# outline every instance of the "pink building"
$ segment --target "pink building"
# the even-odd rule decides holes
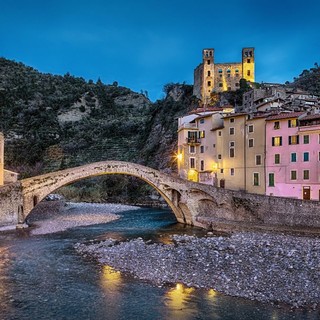
[[[300,112],[293,113],[291,112],[270,116],[266,120],[266,194],[270,195],[295,198],[309,200],[320,200],[320,114],[314,115],[306,115],[306,113]]]

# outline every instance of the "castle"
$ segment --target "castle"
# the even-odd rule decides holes
[[[240,85],[240,79],[245,79],[250,82],[254,82],[255,78],[254,70],[255,72],[254,47],[242,48],[242,62],[228,63],[215,63],[214,58],[214,48],[204,49],[202,54],[203,60],[201,64],[194,70],[194,85],[193,94],[200,99],[205,104],[209,103],[211,98],[211,94],[224,91],[233,91],[239,89]]]

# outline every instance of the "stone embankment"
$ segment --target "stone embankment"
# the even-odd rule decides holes
[[[267,233],[248,233],[240,232],[227,237],[211,237],[198,238],[191,236],[172,236],[172,244],[153,243],[145,241],[140,238],[125,242],[120,242],[110,239],[98,243],[82,244],[76,244],[76,250],[82,255],[95,257],[100,263],[109,265],[121,271],[128,272],[141,279],[149,280],[159,285],[179,282],[191,287],[212,288],[222,293],[264,302],[285,303],[295,307],[303,307],[320,308],[320,239]]]

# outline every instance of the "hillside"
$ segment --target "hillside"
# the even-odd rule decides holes
[[[59,76],[41,73],[34,69],[0,57],[0,127],[6,138],[5,164],[7,168],[21,173],[21,177],[25,177],[97,161],[110,160],[122,160],[144,164],[161,170],[175,171],[175,164],[173,159],[177,138],[177,118],[190,110],[194,102],[192,96],[192,86],[172,84],[165,86],[166,98],[153,104],[147,97],[117,84],[105,85],[99,79],[96,83],[69,75]],[[111,176],[86,180],[66,190],[69,196],[86,200],[117,201],[121,198],[135,198],[140,193],[151,192],[143,183],[131,178]]]

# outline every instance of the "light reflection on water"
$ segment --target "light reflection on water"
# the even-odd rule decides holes
[[[320,319],[319,313],[300,310],[291,312],[289,308],[274,306],[225,296],[213,290],[195,289],[178,284],[159,287],[151,283],[141,281],[125,273],[121,273],[108,266],[102,266],[91,260],[78,255],[72,246],[77,242],[110,238],[124,240],[140,236],[165,243],[171,243],[170,235],[174,233],[187,233],[192,234],[198,230],[174,225],[169,211],[163,210],[149,210],[143,209],[122,215],[123,219],[107,224],[80,228],[56,234],[40,236],[30,236],[26,233],[18,235],[14,233],[0,234],[0,320],[25,320],[61,319],[72,320],[87,319],[102,320],[135,319],[139,320],[204,319],[279,320],[306,319],[311,320]]]

